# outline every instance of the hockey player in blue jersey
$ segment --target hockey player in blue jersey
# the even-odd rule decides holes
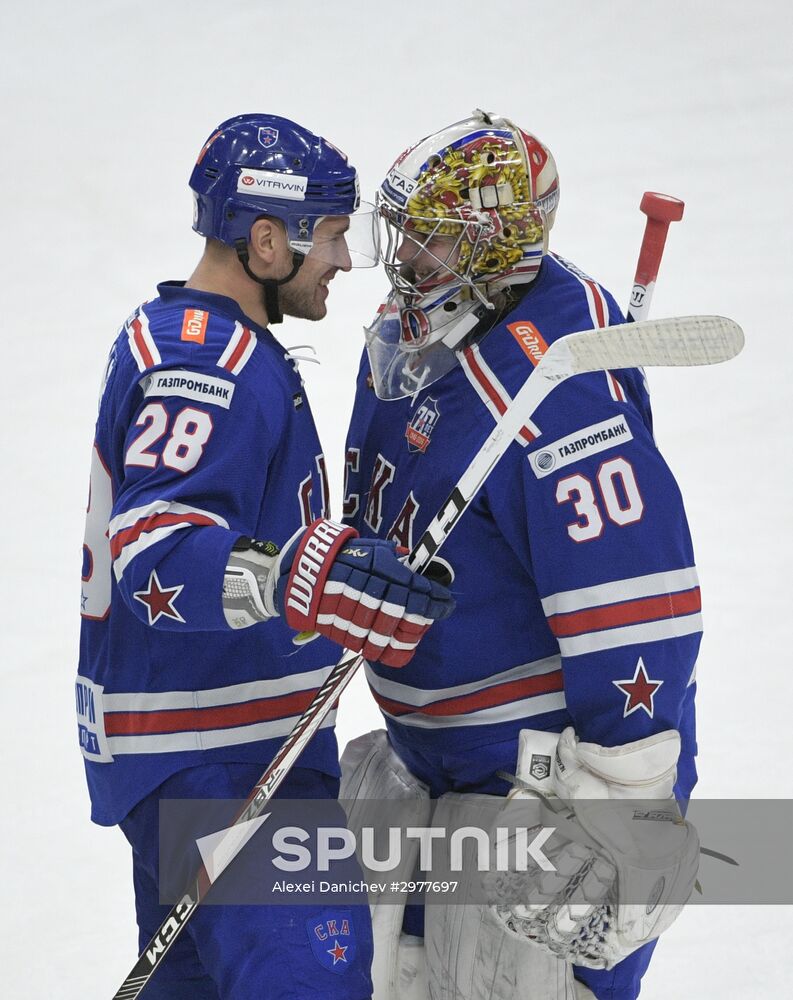
[[[392,544],[352,539],[357,532],[327,519],[328,489],[321,447],[297,367],[269,329],[286,314],[317,321],[325,315],[330,283],[342,272],[376,261],[372,207],[360,206],[356,171],[334,145],[287,119],[259,114],[239,116],[221,124],[203,145],[190,180],[195,200],[194,229],[207,239],[200,262],[188,282],[166,282],[127,319],[110,353],[96,426],[82,578],[82,624],[77,699],[79,736],[96,823],[120,825],[132,847],[140,944],[147,943],[169,909],[158,904],[159,865],[189,868],[198,858],[158,858],[158,805],[163,798],[245,798],[340,656],[337,642],[365,653],[369,660],[406,664],[428,626],[453,606],[446,590],[406,570]],[[371,930],[367,908],[208,906],[200,908],[146,990],[146,997],[236,999],[370,997]],[[280,790],[284,798],[336,798],[339,769],[332,717],[327,719]]]
[[[449,826],[465,807],[466,793],[504,796],[510,789],[503,772],[571,803],[584,826],[585,798],[663,800],[688,796],[695,782],[694,671],[701,633],[700,598],[692,548],[678,486],[654,443],[648,394],[639,370],[581,375],[560,385],[530,418],[442,549],[455,571],[456,614],[433,629],[409,664],[399,671],[371,662],[366,674],[388,730],[355,740],[344,754],[342,795],[436,798],[433,826]],[[382,255],[392,289],[368,331],[346,451],[345,519],[360,531],[408,547],[417,541],[549,343],[570,332],[624,322],[612,296],[577,267],[547,249],[560,193],[555,162],[544,144],[509,121],[479,112],[411,146],[392,166],[377,196],[388,238]],[[646,909],[608,910],[596,894],[572,915],[560,905],[575,873],[606,860],[624,874],[621,855],[607,832],[599,834],[602,851],[567,852],[568,873],[537,906],[408,906],[402,922],[375,907],[375,996],[393,1000],[399,977],[415,991],[398,995],[435,1000],[526,1000],[530,997],[635,999],[658,934],[675,917],[693,884],[698,845],[687,825],[675,823],[672,849],[660,869],[655,858],[630,859],[639,882],[650,878]],[[418,973],[421,936],[425,940],[427,986]]]

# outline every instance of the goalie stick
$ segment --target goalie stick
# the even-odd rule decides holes
[[[682,366],[715,364],[733,358],[743,347],[743,334],[737,323],[719,316],[695,316],[625,324],[568,334],[552,343],[491,432],[407,559],[407,565],[417,573],[425,569],[526,421],[556,386],[575,375],[591,371],[649,366]],[[114,1000],[133,1000],[139,995],[218,876],[240,851],[252,831],[252,823],[261,813],[364,660],[360,655],[345,651],[249,796],[233,824],[224,832],[213,852],[216,862],[211,878],[205,863],[144,950],[130,973],[114,996]]]

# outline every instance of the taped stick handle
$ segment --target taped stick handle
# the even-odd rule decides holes
[[[640,203],[640,210],[647,216],[647,220],[634,280],[627,317],[628,321],[639,321],[647,318],[657,276],[670,224],[683,218],[684,202],[674,197],[656,192],[645,192]]]

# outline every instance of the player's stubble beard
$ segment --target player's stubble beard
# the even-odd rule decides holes
[[[292,317],[314,321],[323,319],[327,315],[326,296],[320,291],[319,281],[329,273],[326,265],[320,273],[314,273],[304,264],[294,279],[280,288],[280,302],[283,313]]]

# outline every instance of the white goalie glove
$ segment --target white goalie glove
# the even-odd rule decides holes
[[[559,735],[529,730],[521,731],[517,788],[511,792],[501,817],[494,852],[497,858],[511,857],[510,871],[490,872],[485,883],[495,917],[510,933],[580,966],[608,969],[671,926],[690,896],[696,882],[700,843],[695,829],[683,819],[672,793],[680,747],[679,735],[674,729],[630,744],[611,748],[579,741],[571,727]],[[552,828],[539,853],[526,854],[525,845],[544,827]],[[528,837],[516,833],[528,827]]]

